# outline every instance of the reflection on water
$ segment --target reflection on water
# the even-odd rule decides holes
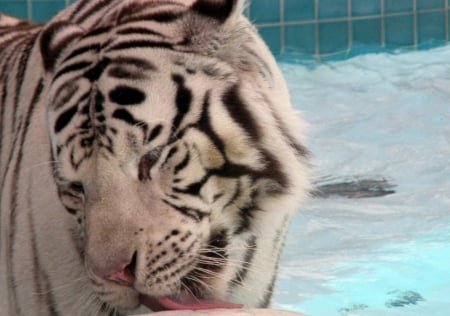
[[[372,315],[447,316],[450,305],[447,295],[450,290],[450,64],[450,47],[395,55],[385,54],[364,55],[345,61],[311,66],[280,64],[287,78],[296,106],[311,124],[308,147],[312,150],[317,183],[330,194],[313,198],[300,210],[292,224],[280,270],[280,276],[273,306],[277,308],[301,311],[313,316]],[[385,191],[391,193],[368,196],[357,196],[362,183],[368,191],[375,188],[378,193]]]

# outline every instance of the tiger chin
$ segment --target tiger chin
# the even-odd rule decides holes
[[[272,296],[280,254],[290,219],[310,191],[309,160],[303,137],[304,123],[292,107],[286,86],[274,59],[254,28],[242,14],[244,3],[239,0],[199,0],[195,1],[153,0],[80,0],[42,27],[0,17],[0,25],[9,23],[10,35],[0,35],[0,65],[2,69],[1,128],[2,219],[0,273],[0,303],[7,315],[35,314],[44,315],[106,315],[131,312],[140,306],[155,311],[163,310],[268,307]]]

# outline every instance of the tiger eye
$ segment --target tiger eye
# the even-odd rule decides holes
[[[70,190],[79,194],[83,194],[85,193],[83,184],[81,182],[77,181],[74,181],[69,183],[69,190]]]
[[[151,180],[150,169],[155,165],[159,158],[161,154],[162,148],[158,147],[141,157],[138,167],[138,179],[141,181]]]

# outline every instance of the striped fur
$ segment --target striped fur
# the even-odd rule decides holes
[[[129,0],[80,0],[42,27],[0,15],[0,179],[1,183],[0,250],[0,304],[3,315],[110,315],[135,311],[140,302],[138,294],[154,297],[187,292],[201,298],[226,300],[250,307],[266,307],[270,301],[280,254],[289,219],[310,190],[307,155],[301,135],[304,124],[291,107],[288,92],[274,60],[254,29],[241,14],[243,3],[237,0]],[[123,270],[123,279],[117,280],[118,266]]]

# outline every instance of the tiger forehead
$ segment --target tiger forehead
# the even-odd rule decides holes
[[[71,165],[75,171],[86,161],[98,152],[105,156],[116,156],[120,153],[134,156],[148,149],[162,144],[175,137],[189,124],[196,124],[204,105],[206,95],[219,95],[237,80],[229,66],[210,58],[187,56],[179,57],[183,54],[153,52],[142,58],[136,55],[120,56],[105,56],[93,66],[87,67],[82,71],[83,75],[74,76],[71,81],[64,75],[65,82],[54,99],[53,131],[57,136],[54,149],[57,157],[69,155]],[[151,62],[159,59],[159,63]]]
[[[154,61],[137,57],[124,57],[120,56],[111,59],[107,58],[88,71],[85,77],[89,77],[90,73],[93,72],[99,75],[93,79],[97,79],[106,67],[108,67],[107,76],[120,79],[129,79],[134,80],[149,79],[152,73],[163,73],[180,72],[187,76],[191,76],[199,74],[209,79],[223,80],[226,79],[230,80],[233,74],[233,68],[227,64],[221,61],[203,56],[179,53],[175,52],[167,53],[163,54],[155,54]],[[165,65],[162,69],[158,65]]]

